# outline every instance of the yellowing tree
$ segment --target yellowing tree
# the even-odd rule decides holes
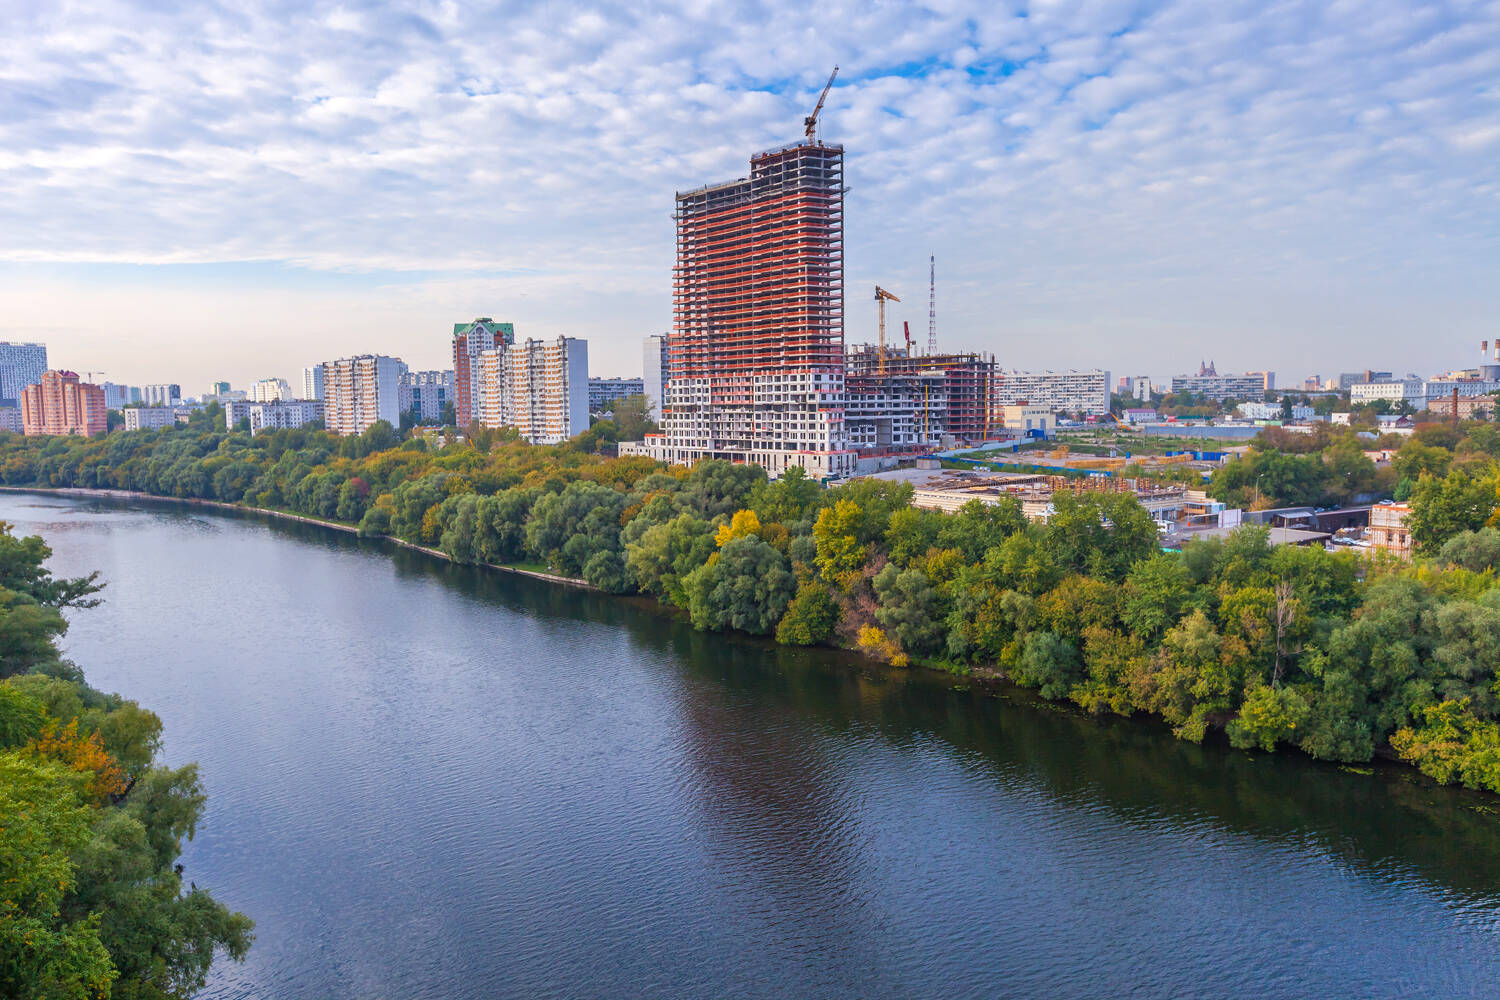
[[[717,547],[721,548],[730,541],[742,537],[751,536],[762,537],[762,525],[756,513],[752,510],[745,509],[736,512],[728,523],[720,526],[715,536],[715,540]]]

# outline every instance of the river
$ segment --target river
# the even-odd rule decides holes
[[[135,698],[164,718],[167,762],[199,761],[210,806],[184,857],[186,877],[257,920],[256,943],[244,965],[220,961],[205,995],[215,998],[766,997],[1452,997],[1500,995],[1500,801],[1436,786],[1398,767],[1360,774],[1304,759],[1185,745],[1151,722],[1089,719],[1024,698],[985,697],[948,677],[870,671],[840,652],[792,650],[745,638],[701,634],[652,605],[465,567],[319,528],[174,505],[2,494],[0,518],[48,540],[60,574],[99,569],[108,583],[103,606],[76,614],[63,646],[97,686]]]

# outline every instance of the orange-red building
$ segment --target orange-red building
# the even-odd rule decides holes
[[[43,373],[41,383],[23,387],[20,395],[23,429],[26,435],[92,435],[107,431],[107,412],[104,390],[98,385],[82,382],[76,372],[50,370]]]

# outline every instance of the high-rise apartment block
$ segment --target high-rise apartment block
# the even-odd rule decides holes
[[[324,381],[323,366],[320,364],[304,367],[302,375],[302,389],[301,398],[307,400],[322,400],[324,396]]]
[[[379,420],[386,420],[393,428],[400,425],[400,379],[408,367],[398,358],[376,355],[362,355],[324,362],[324,415],[326,430],[339,435],[354,435],[362,433]]]
[[[662,414],[662,405],[665,398],[665,389],[668,383],[669,361],[669,338],[665,335],[654,335],[644,338],[643,351],[643,368],[642,391],[646,397],[648,415],[654,421],[660,422]]]
[[[509,397],[513,423],[523,440],[536,444],[558,444],[587,429],[589,425],[589,387],[587,341],[577,338],[559,337],[551,341],[528,340],[507,350],[507,381],[505,395]]]
[[[843,147],[811,140],[751,157],[749,177],[676,194],[677,254],[674,275],[674,325],[669,341],[669,381],[662,410],[662,433],[620,450],[682,464],[712,457],[759,464],[775,477],[797,464],[816,477],[851,475],[856,460],[844,427],[843,288]]]
[[[150,384],[142,387],[142,402],[148,406],[158,407],[175,405],[181,402],[182,396],[180,385],[176,384]]]
[[[252,385],[249,396],[251,402],[273,402],[293,398],[291,386],[287,380],[280,378],[264,378],[257,381]],[[227,384],[224,392],[228,393]]]
[[[1102,415],[1110,411],[1111,380],[1109,371],[1095,369],[1083,371],[1037,372],[996,371],[991,401],[992,408],[1025,403],[1048,408],[1057,412]]]
[[[22,387],[20,391],[23,430],[26,435],[92,435],[107,430],[107,412],[103,390],[95,384],[81,382],[76,372],[46,370],[38,383]]]
[[[37,343],[0,342],[0,403],[16,405],[21,397],[21,390],[27,386],[39,384],[47,367],[47,355],[45,345]]]
[[[107,382],[99,383],[105,395],[106,408],[116,410],[121,410],[130,403],[136,403],[141,401],[141,391],[138,387],[134,387]]]
[[[514,343],[514,327],[512,323],[497,323],[486,316],[467,323],[454,324],[452,346],[454,379],[453,392],[456,422],[459,427],[466,427],[475,420],[483,421],[480,415],[486,401],[479,398],[475,390],[479,387],[482,364],[481,355],[488,351],[499,350],[501,356],[491,359],[490,366],[497,371],[503,371],[503,355],[505,347]],[[503,407],[502,400],[493,400],[488,407],[497,415]],[[501,426],[498,422],[487,426]]]
[[[418,421],[439,420],[445,406],[453,401],[455,372],[450,370],[430,370],[426,371],[408,371],[401,379],[401,409],[403,413],[415,413]]]

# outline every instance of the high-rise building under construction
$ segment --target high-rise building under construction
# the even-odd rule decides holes
[[[679,193],[676,197],[677,255],[674,273],[674,324],[669,340],[669,377],[661,423],[663,431],[628,449],[679,464],[712,457],[759,464],[775,477],[794,465],[817,477],[851,475],[855,459],[844,427],[843,290],[843,147],[810,140],[753,156],[749,177]]]

